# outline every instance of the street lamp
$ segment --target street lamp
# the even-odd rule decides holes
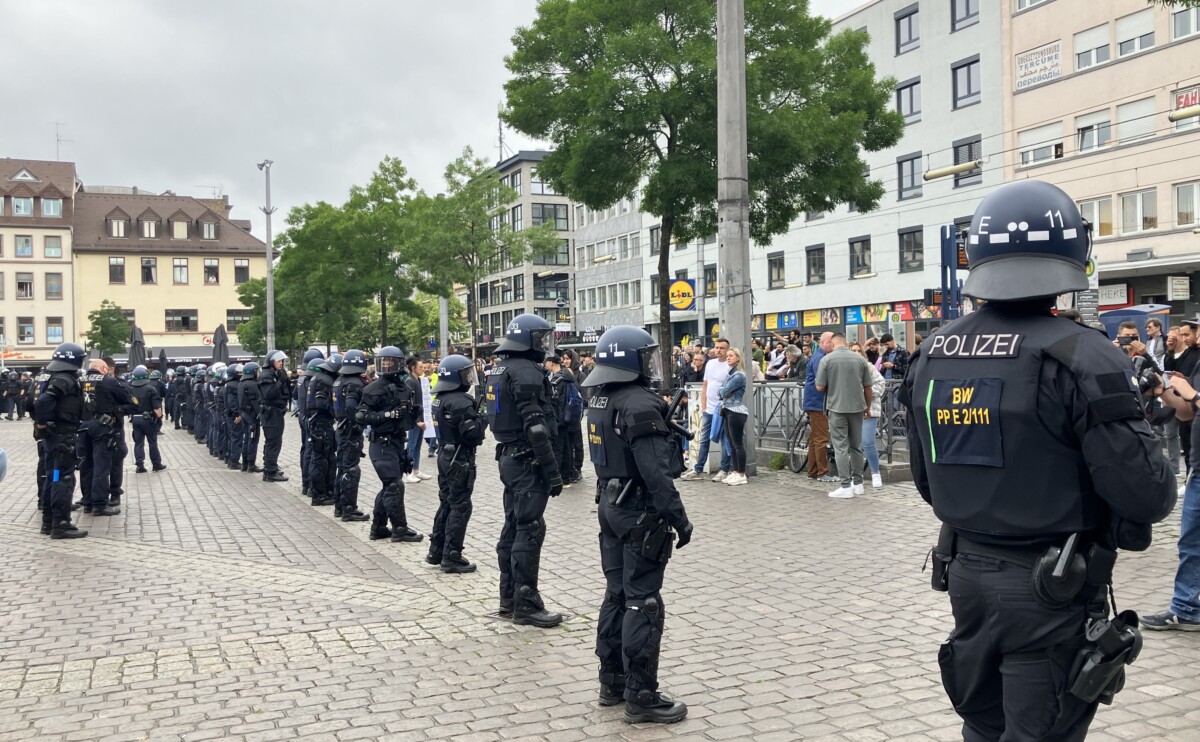
[[[268,351],[277,349],[275,342],[275,309],[274,302],[272,226],[272,215],[275,211],[271,203],[271,190],[270,171],[273,161],[266,159],[257,164],[257,168],[265,173],[265,193],[266,197],[265,206],[260,209],[266,216],[266,327]]]

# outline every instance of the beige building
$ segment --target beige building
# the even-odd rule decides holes
[[[249,310],[238,300],[237,287],[251,279],[265,276],[265,243],[248,233],[248,223],[235,223],[211,205],[186,196],[137,194],[136,189],[99,188],[77,194],[75,210],[74,267],[80,280],[75,283],[76,323],[84,331],[88,326],[87,315],[107,299],[121,306],[143,332],[152,357],[166,347],[170,361],[211,358],[210,342],[216,326],[224,324],[235,345],[237,325],[249,318]]]
[[[28,160],[0,159],[0,334],[5,366],[33,371],[48,362],[54,347],[65,340],[74,338],[75,328],[72,300],[72,222],[76,192],[78,188],[74,163]]]
[[[1007,7],[1004,16],[1004,88],[1011,101],[1004,106],[1006,139],[1006,180],[1035,178],[1059,185],[1077,200],[1085,218],[1094,224],[1095,252],[1100,280],[1100,310],[1147,303],[1171,303],[1173,319],[1195,315],[1200,308],[1196,272],[1200,265],[1200,219],[1200,118],[1170,123],[1169,112],[1200,103],[1200,9],[1173,9],[1147,5],[1144,0],[1003,0]]]

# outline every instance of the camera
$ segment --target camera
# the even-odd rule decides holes
[[[1117,340],[1120,347],[1126,347],[1132,344],[1137,338],[1134,336],[1118,336]]]

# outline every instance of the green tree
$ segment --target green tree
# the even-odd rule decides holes
[[[404,344],[415,353],[425,349],[430,338],[440,343],[440,309],[438,296],[421,292],[413,298],[414,311],[406,313],[400,323],[400,335]],[[467,324],[463,319],[463,305],[456,297],[452,296],[448,298],[449,334],[461,333],[467,329]]]
[[[124,350],[130,335],[130,324],[120,306],[107,299],[102,301],[100,307],[89,312],[88,317],[90,326],[86,334],[86,346],[88,350],[98,349],[102,355],[110,355]]]
[[[715,4],[710,0],[667,0],[655,4],[636,0],[542,0],[532,25],[518,28],[513,38],[515,50],[505,61],[513,77],[506,83],[507,103],[504,119],[518,131],[553,144],[555,150],[539,163],[538,174],[567,196],[597,210],[633,194],[644,180],[641,208],[661,219],[658,277],[660,338],[666,366],[671,338],[668,293],[670,244],[716,233],[716,51]],[[787,0],[745,0],[747,98],[751,237],[761,246],[785,231],[802,211],[827,211],[839,203],[854,203],[863,211],[875,208],[884,192],[882,182],[865,178],[861,150],[876,151],[897,143],[903,128],[902,116],[889,110],[895,80],[879,78],[865,51],[867,33],[847,30],[832,36],[830,21],[809,15],[805,4]]]
[[[1167,8],[1179,8],[1183,9],[1192,8],[1200,8],[1200,0],[1147,0],[1150,5],[1160,5]]]
[[[381,305],[371,300],[366,302],[359,308],[354,323],[349,327],[340,344],[342,350],[359,349],[370,354],[379,347],[381,322]]]

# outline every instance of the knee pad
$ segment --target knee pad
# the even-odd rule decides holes
[[[546,525],[544,519],[538,518],[530,523],[527,527],[537,544],[539,545],[543,544],[546,533]]]
[[[665,624],[665,613],[660,594],[641,600],[634,600],[626,601],[625,605],[627,609],[641,613],[646,617],[650,624],[661,632]]]

